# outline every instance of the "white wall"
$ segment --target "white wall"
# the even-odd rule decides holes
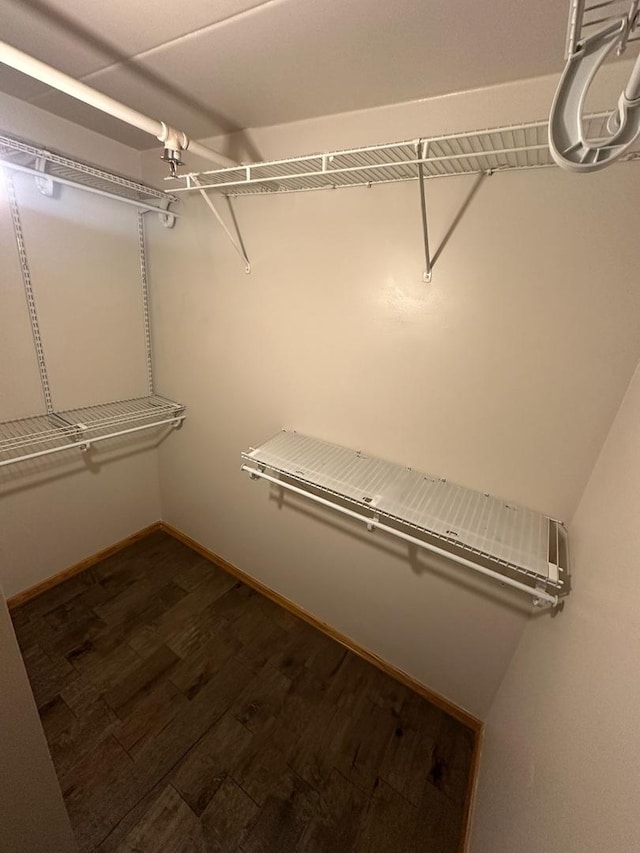
[[[20,100],[0,92],[0,130],[36,143],[41,143],[63,153],[133,177],[140,176],[140,156],[138,152],[122,144]]]
[[[248,276],[199,198],[188,198],[173,242],[152,224],[151,255],[161,388],[188,406],[189,416],[182,433],[160,450],[163,517],[246,571],[480,717],[487,712],[526,622],[522,611],[501,597],[498,589],[454,568],[408,559],[405,549],[292,499],[280,508],[264,485],[253,484],[239,472],[239,453],[285,426],[400,462],[570,519],[640,353],[636,320],[640,299],[635,283],[635,201],[640,184],[637,168],[627,165],[585,179],[553,170],[497,175],[484,181],[436,265],[432,285],[425,286],[416,184],[238,200],[235,206],[254,271]],[[249,151],[267,158],[541,118],[547,114],[556,80],[545,78],[427,101],[263,129],[229,140],[228,152],[246,159]],[[474,178],[453,178],[427,183],[432,245],[437,248],[473,186]],[[144,157],[147,176],[158,177],[157,151]],[[616,68],[602,84],[617,95]]]
[[[2,691],[0,706],[0,823],[2,827],[2,853],[71,853],[77,849],[73,834],[28,679],[3,595],[0,588],[0,684]]]
[[[528,626],[488,717],[472,846],[473,853],[557,853],[636,852],[640,847],[640,822],[637,805],[640,800],[640,739],[638,735],[639,684],[637,675],[640,650],[637,609],[640,586],[638,574],[640,494],[640,367],[636,372],[581,501],[570,529],[575,586],[564,613],[554,620],[535,620]]]
[[[137,238],[137,218],[133,208],[64,187],[53,199],[39,195],[31,178],[15,174],[14,181],[19,204],[54,404],[58,410],[146,394],[146,376]],[[148,435],[138,441],[123,441],[86,454],[71,452],[0,469],[0,579],[8,596],[27,588],[160,518],[156,437]],[[0,248],[3,266],[0,289],[0,420],[42,414],[44,406],[5,187],[0,179]],[[111,169],[136,176],[140,171],[139,155],[126,147],[6,96],[0,96],[0,126],[3,130]]]

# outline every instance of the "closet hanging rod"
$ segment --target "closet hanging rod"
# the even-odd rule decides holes
[[[242,465],[241,470],[247,472],[252,479],[258,478],[266,480],[286,490],[293,492],[313,501],[348,516],[365,524],[369,530],[378,529],[395,537],[421,548],[437,554],[464,566],[531,595],[536,601],[545,602],[555,607],[559,601],[559,596],[550,594],[544,590],[533,588],[510,577],[494,571],[479,564],[385,524],[381,522],[376,518],[367,517],[335,502],[324,498],[312,492],[299,488],[283,480],[265,473],[265,472],[247,465]]]
[[[0,62],[17,70],[35,79],[151,135],[163,143],[164,147],[163,159],[168,161],[173,175],[177,165],[181,165],[180,154],[187,149],[197,156],[225,167],[237,166],[236,162],[221,153],[193,141],[182,131],[176,129],[161,121],[153,119],[125,105],[35,58],[5,42],[0,40]]]
[[[0,158],[0,167],[31,175],[40,180],[45,179],[55,183],[84,191],[131,205],[143,210],[156,212],[164,217],[179,218],[180,214],[155,205],[133,199],[60,177],[53,174],[30,167],[22,165]]]
[[[597,139],[590,138],[585,132],[582,114],[589,90],[604,63],[613,55],[622,56],[630,42],[637,41],[640,24],[640,0],[603,0],[587,6],[584,0],[571,0],[567,45],[567,61],[552,103],[549,121],[549,147],[555,162],[564,169],[579,173],[590,173],[604,168],[622,158],[635,147],[640,139],[640,57],[637,57],[627,83],[619,96],[616,108],[610,112],[605,133]],[[583,37],[583,31],[598,26],[597,31]]]

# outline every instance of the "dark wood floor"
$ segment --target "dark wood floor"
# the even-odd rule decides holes
[[[332,640],[241,583],[165,533],[157,532],[26,604],[14,614],[15,627],[80,850],[158,853],[224,851],[279,853],[332,851],[458,853],[474,737],[470,730]]]

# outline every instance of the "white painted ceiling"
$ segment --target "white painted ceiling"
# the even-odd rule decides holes
[[[194,139],[223,132],[427,97],[561,70],[569,0],[337,0],[120,0],[0,0],[1,39],[144,113],[186,131]],[[152,146],[148,136],[14,71],[0,65],[0,89],[141,150]]]

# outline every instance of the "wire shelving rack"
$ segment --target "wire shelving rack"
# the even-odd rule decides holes
[[[484,175],[516,170],[545,168],[555,166],[549,147],[549,129],[548,120],[371,146],[326,152],[189,173],[169,178],[174,194],[198,192],[221,221],[208,195],[210,191],[230,197],[339,189],[346,187],[365,187],[415,180],[419,185],[421,217],[425,258],[423,281],[430,282],[434,260],[430,250],[425,185],[427,179],[466,175]],[[607,124],[610,112],[601,112],[582,117],[585,138],[596,140],[608,137]],[[246,272],[250,271],[249,261],[242,246],[222,223],[236,250],[245,264]],[[621,160],[634,160],[640,158],[640,139],[636,148],[631,148]]]
[[[72,449],[88,450],[96,443],[119,436],[164,426],[178,427],[185,417],[184,406],[153,394],[153,396],[138,398],[64,411],[58,411],[39,416],[0,422],[0,467],[23,461]]]
[[[118,175],[12,137],[0,135],[0,167],[5,169],[5,183],[43,398],[44,412],[34,416],[0,421],[0,467],[73,449],[87,451],[100,442],[120,436],[162,427],[179,427],[186,417],[184,405],[155,394],[151,346],[151,326],[145,240],[144,215],[150,211],[158,212],[164,224],[171,227],[175,214],[168,209],[175,197],[128,177]],[[143,313],[147,386],[147,396],[60,411],[55,406],[47,368],[45,348],[41,337],[37,306],[19,207],[12,176],[15,171],[34,175],[39,190],[45,195],[52,196],[52,182],[58,182],[134,205],[138,208],[137,227],[141,297]]]
[[[548,121],[535,122],[366,147],[341,150],[187,174],[180,178],[181,186],[171,186],[174,193],[210,190],[230,196],[322,190],[361,186],[470,174],[477,174],[555,166],[548,146]],[[610,114],[602,112],[585,117],[585,132],[588,138],[607,137],[606,124]],[[630,153],[627,159],[640,158],[640,141],[637,151]]]
[[[567,532],[561,522],[529,509],[421,472],[346,448],[289,431],[283,430],[265,443],[242,454],[243,469],[254,479],[263,479],[362,522],[371,531],[378,529],[418,547],[438,554],[531,595],[537,603],[556,606],[569,591]]]

